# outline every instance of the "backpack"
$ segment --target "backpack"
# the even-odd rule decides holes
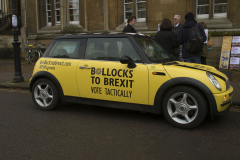
[[[186,50],[191,54],[197,54],[203,50],[204,41],[198,26],[198,22],[195,27],[189,28],[188,39],[187,43],[186,44]]]

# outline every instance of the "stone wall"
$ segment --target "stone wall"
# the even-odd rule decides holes
[[[36,5],[37,1],[33,0],[29,1],[26,1],[27,9],[27,21],[28,33],[32,34],[37,33],[37,8],[36,9],[37,3]]]
[[[13,44],[12,46],[13,39],[13,35],[0,35],[0,59],[10,59],[14,58],[13,51]],[[19,40],[20,42],[20,39]]]
[[[147,13],[147,18],[146,16],[148,27],[151,29],[157,29],[158,24],[162,22],[163,19],[167,18],[171,20],[173,24],[173,18],[175,14],[181,15],[182,18],[181,23],[184,23],[184,16],[187,12],[187,4],[186,0],[150,0],[152,1],[147,1],[147,9],[146,7]]]
[[[124,22],[124,2],[123,0],[119,0],[115,1],[108,0],[108,20],[109,30],[115,30],[116,27]]]
[[[212,37],[214,41],[214,45],[212,50],[208,51],[207,64],[208,65],[213,66],[217,68],[219,68],[219,65],[221,53],[222,45],[223,37],[221,36],[212,36]]]
[[[96,31],[100,30],[103,31],[104,29],[104,9],[103,2],[104,4],[103,0],[97,0],[99,1],[93,0],[87,0],[87,9],[88,23],[88,27],[89,31],[94,31],[92,30]]]

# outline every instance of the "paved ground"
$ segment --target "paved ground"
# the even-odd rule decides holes
[[[33,69],[34,69],[34,65],[30,64],[27,62],[23,60],[21,63],[22,70],[22,74],[24,78],[24,82],[15,84],[13,83],[12,83],[14,75],[14,64],[13,60],[0,60],[0,87],[9,88],[14,88],[29,89],[29,84],[28,82],[31,77]],[[230,83],[233,87],[234,88],[233,95],[233,104],[236,105],[240,105],[240,70],[239,72],[230,70],[219,70],[221,71],[227,75],[229,77]]]
[[[0,160],[23,160],[27,159],[40,160],[64,160],[68,159],[93,160],[182,160],[240,160],[240,124],[240,108],[231,108],[230,112],[224,116],[217,117],[213,120],[206,118],[202,124],[195,128],[190,130],[179,129],[172,126],[166,120],[163,115],[157,115],[132,111],[83,105],[68,103],[62,103],[60,107],[54,111],[41,111],[36,107],[31,99],[31,94],[27,91],[22,90],[0,89],[0,115],[1,119],[0,124]]]

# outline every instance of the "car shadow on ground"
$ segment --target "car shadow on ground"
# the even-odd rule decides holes
[[[66,112],[74,115],[79,114],[79,116],[83,115],[100,117],[103,118],[110,120],[115,120],[134,121],[142,123],[156,124],[165,127],[167,126],[171,128],[175,128],[168,123],[163,114],[158,115],[156,114],[148,113],[144,112],[127,110],[111,108],[95,106],[85,105],[73,103],[62,103],[56,111],[59,112]],[[224,125],[232,126],[228,124],[232,122],[235,122],[234,121],[231,115],[240,113],[234,112],[236,113],[230,112],[229,113],[223,116],[219,116],[212,118],[208,115],[205,119],[200,125],[193,129],[194,130],[200,130],[202,129],[207,130],[215,128],[220,128]]]

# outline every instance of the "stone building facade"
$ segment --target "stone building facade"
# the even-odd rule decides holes
[[[240,34],[240,21],[237,19],[240,15],[238,11],[240,8],[240,0],[19,0],[21,5],[21,18],[22,22],[21,35],[22,47],[23,53],[27,42],[33,43],[37,40],[48,45],[54,37],[61,35],[84,32],[121,32],[125,26],[128,15],[133,15],[137,17],[137,23],[134,27],[137,31],[141,33],[153,35],[156,33],[158,25],[164,18],[168,18],[173,22],[174,15],[182,15],[181,23],[184,23],[184,17],[186,13],[191,12],[195,15],[197,21],[204,21],[213,37],[215,42],[214,48],[209,55],[208,64],[215,66],[218,66],[221,49],[223,35],[233,35]]]
[[[12,19],[12,0],[0,0],[0,59],[5,58],[13,58],[13,47],[12,43],[13,41],[12,22],[11,17]],[[16,6],[16,12],[18,20],[18,24],[20,30],[21,27],[21,4],[20,0],[15,0]]]
[[[222,19],[222,21],[218,22],[219,26],[212,26],[212,28],[221,28],[221,24],[225,28],[240,27],[240,21],[236,18],[240,16],[240,12],[237,12],[240,7],[240,2],[237,0],[25,0],[26,16],[28,31],[28,33],[33,34],[41,33],[44,29],[51,30],[51,27],[56,27],[58,32],[64,31],[65,27],[72,26],[81,28],[86,31],[114,31],[118,27],[125,22],[128,15],[135,15],[137,18],[137,22],[143,23],[146,28],[142,30],[155,30],[158,24],[165,18],[172,19],[175,14],[179,14],[183,17],[181,22],[184,23],[184,15],[189,12],[193,12],[197,19],[206,20],[211,24],[210,20]]]

